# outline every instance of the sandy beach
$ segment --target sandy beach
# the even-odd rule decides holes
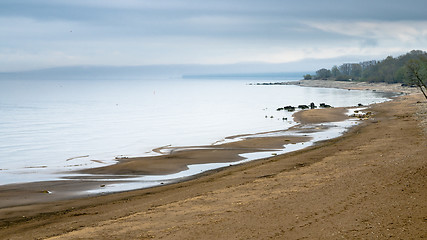
[[[389,84],[387,83],[380,83],[358,82],[356,81],[352,82],[344,81],[322,80],[302,80],[298,81],[285,83],[291,85],[297,85],[307,87],[316,87],[331,88],[335,88],[353,90],[364,90],[384,92],[390,92],[411,94],[418,93],[420,90],[415,87],[402,87],[400,83]]]
[[[76,180],[65,182],[34,183],[0,187],[0,239],[205,239],[339,239],[360,239],[387,238],[417,239],[427,237],[427,183],[426,158],[427,154],[426,113],[427,104],[420,94],[414,94],[412,88],[373,86],[369,87],[347,83],[339,88],[413,93],[387,102],[370,106],[373,116],[351,130],[343,136],[295,152],[208,172],[184,182],[154,188],[83,198],[65,194],[70,189],[89,189],[100,182]],[[185,169],[188,164],[224,161],[231,162],[238,160],[238,154],[250,151],[277,148],[285,144],[309,141],[303,137],[283,136],[274,138],[256,139],[221,144],[201,149],[178,151],[166,156],[140,159],[123,159],[117,164],[101,168],[87,170],[86,173],[119,175],[128,174],[164,174],[174,172],[178,169]],[[345,109],[335,108],[303,111],[294,116],[296,120],[304,124],[346,120]],[[51,195],[43,193],[43,189],[53,189],[64,194]]]

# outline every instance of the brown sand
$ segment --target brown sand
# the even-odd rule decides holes
[[[295,121],[305,124],[315,124],[329,122],[333,119],[332,121],[342,121],[348,119],[347,113],[347,109],[345,108],[329,108],[325,109],[317,109],[307,110],[296,112],[293,116]]]
[[[156,152],[160,153],[164,150],[170,153],[152,157],[148,157],[126,158],[118,160],[118,163],[113,165],[79,171],[79,173],[90,174],[83,176],[70,176],[65,178],[72,180],[37,182],[6,185],[0,186],[0,208],[54,201],[76,198],[87,197],[91,195],[86,190],[103,190],[106,185],[111,184],[118,183],[118,179],[122,182],[128,178],[140,175],[159,175],[176,173],[188,169],[188,165],[195,164],[218,163],[231,163],[244,159],[239,154],[255,152],[282,150],[284,145],[305,142],[311,140],[311,137],[291,136],[283,135],[286,131],[276,131],[281,133],[280,136],[268,137],[261,137],[257,134],[240,135],[227,137],[227,140],[244,139],[239,141],[205,146],[183,147],[174,147],[166,146],[155,149]],[[305,111],[296,118],[296,121],[309,123],[339,121],[347,117],[344,109],[326,109],[323,113],[315,114],[310,114],[312,111],[317,112],[316,110]],[[316,128],[309,129],[304,126],[304,130],[298,129],[303,126],[301,125],[289,129],[293,131],[304,131],[308,133],[325,130]],[[322,115],[321,120],[318,115]]]
[[[390,84],[386,83],[380,83],[358,82],[337,81],[331,80],[302,80],[298,81],[294,81],[283,83],[289,85],[296,85],[306,87],[316,87],[331,88],[335,88],[353,90],[365,90],[383,92],[391,92],[398,93],[400,92],[410,94],[418,93],[420,91],[415,87],[411,87],[401,86],[401,83]]]
[[[414,114],[417,110],[426,108],[426,103],[416,103],[423,100],[421,95],[401,97],[393,101],[375,105],[370,109],[374,114],[374,118],[353,129],[342,137],[325,142],[304,150],[268,159],[256,161],[214,172],[190,181],[155,188],[75,200],[61,201],[0,209],[0,239],[211,239],[371,239],[419,239],[427,237],[427,161],[427,139],[419,125],[420,119]]]
[[[102,167],[83,170],[77,173],[90,174],[84,176],[80,175],[63,177],[65,180],[25,183],[5,185],[0,186],[0,208],[4,208],[9,207],[47,202],[76,198],[87,197],[94,194],[89,194],[87,190],[99,190],[102,192],[108,184],[115,184],[119,182],[132,182],[126,179],[141,175],[159,175],[176,173],[188,169],[188,165],[195,164],[218,163],[231,163],[245,159],[238,154],[257,152],[280,150],[286,145],[304,142],[311,140],[311,137],[292,136],[282,135],[288,131],[267,132],[270,133],[276,133],[280,132],[280,136],[268,137],[265,136],[261,137],[257,134],[240,135],[227,137],[228,140],[244,139],[239,141],[205,146],[183,147],[173,147],[167,146],[158,148],[153,151],[160,153],[165,150],[169,153],[153,157],[148,157],[126,158],[118,160],[118,164]],[[325,112],[325,121],[335,121],[342,117],[336,114]],[[325,130],[323,129],[306,129],[305,127],[304,131],[314,132]],[[314,116],[308,115],[300,119],[307,120]],[[302,126],[296,126],[291,129],[293,132]],[[196,177],[196,176],[181,179],[181,181]]]
[[[87,190],[103,190],[106,185],[121,182],[130,182],[131,180],[126,181],[127,178],[131,178],[140,175],[160,175],[176,173],[188,169],[188,165],[195,164],[218,163],[231,163],[245,159],[238,154],[257,152],[279,150],[283,149],[284,145],[309,141],[312,138],[301,136],[288,136],[284,135],[273,137],[256,137],[253,135],[240,135],[241,141],[227,143],[207,146],[187,147],[167,147],[159,148],[158,151],[162,149],[172,151],[168,154],[154,157],[145,157],[121,159],[118,163],[113,165],[79,171],[81,173],[90,174],[84,176],[80,175],[64,177],[65,180],[24,183],[5,185],[0,186],[0,209],[8,207],[77,198],[90,196]],[[196,176],[182,179],[187,180]]]
[[[218,145],[178,148],[163,147],[171,152],[169,154],[152,157],[139,157],[126,159],[122,159],[116,164],[103,167],[89,169],[79,172],[93,174],[128,174],[159,175],[176,173],[188,169],[187,165],[195,164],[236,162],[245,159],[238,154],[263,151],[270,151],[276,149],[282,149],[284,145],[310,141],[309,137],[282,136],[278,137],[247,138],[242,141],[227,143]]]

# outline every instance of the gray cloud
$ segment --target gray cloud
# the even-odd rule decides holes
[[[378,46],[378,41],[374,39],[365,39],[361,41],[361,47],[365,48],[368,47],[374,47]]]
[[[401,0],[361,0],[357,1],[347,0],[338,1],[332,0],[319,1],[313,0],[292,1],[274,0],[261,1],[257,0],[220,0],[214,1],[192,0],[139,1],[131,0],[117,1],[107,0],[103,1],[95,0],[90,1],[38,0],[3,0],[0,4],[0,14],[4,16],[12,16],[29,17],[39,19],[97,20],[115,19],[130,16],[146,16],[150,18],[157,16],[171,18],[200,15],[241,15],[263,17],[334,19],[366,19],[389,20],[418,20],[426,18],[425,13],[426,2],[422,0],[408,0],[403,3]]]
[[[122,65],[130,64],[187,63],[225,63],[247,61],[260,61],[283,62],[315,57],[339,57],[343,54],[366,54],[358,48],[376,48],[367,52],[390,54],[426,46],[427,30],[424,26],[427,21],[425,11],[427,4],[424,0],[409,0],[404,2],[395,0],[325,1],[305,0],[297,1],[270,0],[266,1],[244,0],[219,0],[215,1],[187,0],[144,1],[138,0],[94,0],[90,1],[76,0],[3,0],[0,4],[0,36],[2,40],[0,51],[0,59],[0,71],[19,69],[45,67],[53,65],[103,64]]]

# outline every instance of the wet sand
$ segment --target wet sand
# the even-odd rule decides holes
[[[253,138],[249,137],[237,142],[226,143],[217,145],[186,147],[173,147],[175,148],[164,147],[158,151],[167,150],[171,153],[153,157],[141,157],[122,159],[116,164],[108,166],[79,171],[80,173],[93,174],[125,175],[129,174],[134,175],[163,175],[176,173],[188,169],[188,165],[212,163],[230,163],[245,159],[239,154],[255,152],[269,151],[282,149],[284,145],[309,141],[310,137],[281,136],[276,137],[267,137]]]
[[[155,149],[157,153],[167,152],[161,155],[152,157],[140,157],[119,159],[116,164],[101,167],[82,170],[76,172],[77,176],[67,176],[62,180],[13,184],[0,186],[0,208],[13,207],[15,206],[86,197],[93,195],[89,190],[101,190],[98,192],[104,192],[108,184],[128,183],[132,182],[131,178],[142,176],[174,174],[188,169],[188,165],[215,163],[233,163],[245,159],[239,154],[268,151],[282,150],[285,145],[306,142],[312,139],[308,136],[301,136],[283,135],[289,131],[307,131],[312,132],[323,131],[327,129],[299,129],[305,125],[301,124],[284,131],[275,131],[282,133],[278,136],[271,137],[259,137],[258,134],[231,136],[225,140],[239,140],[225,143],[205,146],[170,147],[167,146]],[[322,121],[316,120],[318,115],[304,114],[301,117],[299,112],[296,121],[305,122],[322,122],[340,121],[348,118],[344,109],[327,109],[323,115]],[[194,176],[182,178],[171,182],[184,181],[196,177]],[[263,133],[263,134],[274,133],[274,132]]]
[[[302,111],[296,112],[293,116],[295,121],[304,124],[316,124],[328,122],[332,119],[335,121],[343,121],[347,119],[348,119],[347,112],[347,108],[328,108],[326,109],[314,109],[307,111]]]
[[[426,223],[427,207],[426,201],[427,195],[427,170],[425,158],[427,154],[427,139],[420,124],[426,116],[421,114],[427,106],[421,95],[401,96],[393,101],[371,106],[373,117],[341,137],[295,152],[210,172],[188,181],[160,187],[94,197],[49,202],[13,207],[0,208],[0,239],[31,239],[35,238],[70,239],[85,238],[106,239],[219,239],[264,239],[268,238],[283,239],[313,238],[317,239],[360,238],[418,238],[427,237]],[[234,145],[226,146],[238,150],[247,147],[260,148],[259,143],[254,140],[248,146]],[[105,173],[119,173],[123,170],[101,168],[96,170]],[[126,159],[116,166],[129,163],[136,164],[135,159]],[[26,191],[41,191],[34,184]],[[309,117],[300,114],[300,120],[310,122]],[[38,192],[48,199],[54,194]],[[25,198],[29,192],[21,191],[21,198]],[[18,186],[8,192],[24,190]],[[336,109],[331,116],[341,116]],[[181,156],[186,151],[177,151],[177,156]],[[318,111],[311,111],[317,113],[311,118],[318,118]],[[5,191],[0,188],[0,197]]]

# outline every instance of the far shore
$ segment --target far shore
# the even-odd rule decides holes
[[[292,85],[296,85],[306,87],[315,87],[330,88],[334,88],[350,90],[365,90],[383,92],[397,93],[412,94],[420,92],[416,87],[404,86],[400,83],[389,84],[385,83],[375,83],[352,81],[345,81],[323,80],[300,80],[298,81],[280,82],[274,83],[276,82],[268,83],[267,84]]]
[[[91,179],[81,179],[0,186],[0,239],[24,239],[43,238],[61,239],[96,238],[138,239],[145,238],[167,239],[216,238],[228,239],[237,237],[246,239],[275,238],[397,238],[421,238],[427,236],[425,221],[427,206],[424,200],[427,195],[426,181],[427,131],[427,104],[415,88],[392,85],[316,80],[302,80],[291,84],[312,87],[329,87],[347,89],[403,93],[407,94],[388,102],[366,106],[374,115],[340,137],[294,152],[208,172],[182,182],[152,188],[98,196],[79,196],[72,193],[111,183],[115,181],[102,182]],[[201,149],[164,149],[175,150],[163,156],[143,158],[122,159],[115,165],[81,171],[92,175],[167,174],[185,169],[189,164],[238,161],[241,153],[277,149],[284,145],[310,141],[305,137],[284,135],[279,137],[256,138],[246,137],[242,141],[206,146]],[[299,111],[293,117],[301,126],[348,120],[345,107]]]

